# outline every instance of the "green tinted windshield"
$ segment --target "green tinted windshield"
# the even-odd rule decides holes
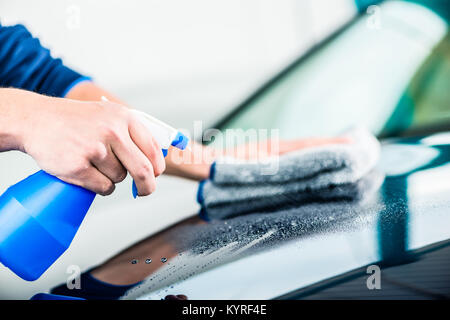
[[[356,21],[326,44],[291,67],[284,75],[260,92],[220,126],[221,128],[264,129],[279,129],[282,138],[292,138],[316,135],[332,135],[354,125],[366,126],[375,134],[389,135],[402,133],[419,128],[441,125],[450,122],[450,41],[447,24],[441,17],[425,7],[407,2],[390,1],[381,5],[381,13],[379,25],[374,25],[371,16],[361,16]]]

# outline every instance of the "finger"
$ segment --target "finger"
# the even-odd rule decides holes
[[[129,131],[131,138],[136,145],[145,155],[149,159],[152,164],[155,177],[157,177],[163,173],[166,167],[164,157],[162,153],[162,150],[159,144],[148,129],[137,118],[131,122],[129,127]]]
[[[137,187],[139,196],[145,196],[150,194],[156,190],[156,183],[152,165],[150,161],[135,144],[129,136],[123,141],[117,140],[111,143],[111,149],[121,163],[123,165],[133,178]]]
[[[91,159],[91,163],[104,175],[110,179],[114,183],[118,183],[122,181],[126,178],[127,172],[123,165],[119,161],[114,153],[112,151],[110,146],[107,151],[104,155],[100,155],[96,156]]]
[[[98,194],[106,196],[110,194],[115,190],[115,186],[113,182],[107,177],[94,167],[90,165],[90,167],[84,170],[76,179],[72,179],[72,181],[67,181],[80,186],[84,188],[92,191]]]
[[[301,149],[312,147],[320,146],[324,145],[333,144],[350,143],[351,139],[347,137],[335,137],[331,138],[313,138],[303,139],[284,141],[280,141],[279,150],[279,154],[281,154]]]

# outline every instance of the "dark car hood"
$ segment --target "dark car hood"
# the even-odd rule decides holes
[[[180,231],[183,247],[180,254],[151,276],[141,285],[131,290],[124,298],[160,299],[169,294],[185,294],[191,299],[270,299],[367,265],[376,264],[383,266],[403,264],[415,259],[414,253],[417,249],[450,239],[450,132],[421,137],[383,141],[379,170],[386,175],[380,187],[371,197],[362,203],[340,203],[303,206],[301,210],[293,210],[284,214],[253,214]]]

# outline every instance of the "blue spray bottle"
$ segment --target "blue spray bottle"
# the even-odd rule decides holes
[[[0,262],[22,278],[29,281],[33,281],[37,279],[67,250],[92,203],[95,197],[95,193],[77,186],[65,182],[41,170],[12,186],[8,188],[4,194],[0,196]],[[164,156],[171,145],[182,150],[186,148],[189,139],[178,131],[157,119],[139,111],[134,110],[139,119],[147,126],[162,147]],[[133,181],[133,196],[138,193]]]

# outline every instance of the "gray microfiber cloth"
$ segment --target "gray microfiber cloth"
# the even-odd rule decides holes
[[[211,172],[210,178],[201,182],[198,191],[198,200],[202,207],[201,214],[205,219],[221,219],[258,211],[275,211],[287,206],[297,206],[314,201],[361,200],[366,192],[380,185],[380,174],[373,170],[379,158],[380,146],[376,138],[364,129],[357,128],[343,134],[351,139],[352,143],[342,144],[333,144],[309,148],[293,152],[271,159],[269,164],[277,168],[274,174],[264,174],[263,166],[268,164],[257,164],[227,159],[214,163]]]

